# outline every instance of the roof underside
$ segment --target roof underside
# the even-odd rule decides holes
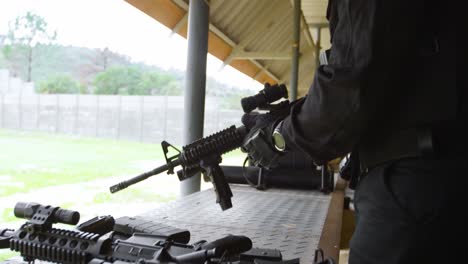
[[[209,0],[210,12],[209,53],[256,80],[260,82],[281,83],[289,84],[290,79],[293,26],[293,0]],[[327,4],[327,0],[302,0],[301,36],[300,47],[299,86],[299,95],[304,95],[311,84],[315,68],[315,40],[317,36],[317,27],[322,27],[320,46],[326,49],[329,45],[329,37],[325,15]],[[129,3],[182,36],[187,37],[188,1],[182,0],[125,0]]]

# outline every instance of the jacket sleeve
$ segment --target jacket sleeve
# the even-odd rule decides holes
[[[282,131],[289,149],[299,149],[309,154],[316,162],[320,163],[349,153],[366,127],[366,117],[361,103],[373,58],[373,44],[377,25],[376,20],[376,0],[343,0],[334,2],[338,5],[335,22],[335,29],[331,28],[333,37],[332,46],[328,65],[321,65],[317,70],[312,84],[305,100],[294,105],[291,110],[291,114],[283,121]]]

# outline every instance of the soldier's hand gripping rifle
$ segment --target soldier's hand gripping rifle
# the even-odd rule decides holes
[[[248,131],[244,126],[237,127],[232,126],[226,129],[207,137],[203,138],[183,147],[181,151],[165,141],[161,143],[166,160],[166,164],[110,187],[110,192],[114,193],[146,179],[154,175],[167,171],[168,174],[173,174],[176,166],[182,166],[182,170],[177,172],[178,176],[181,181],[191,177],[200,172],[204,172],[212,182],[217,198],[216,202],[220,204],[222,211],[232,207],[231,197],[232,193],[230,188],[219,165],[222,160],[220,156],[241,146]],[[244,110],[249,112],[257,107],[262,108],[266,107],[283,97],[287,97],[287,91],[284,85],[276,86],[265,85],[264,89],[260,91],[257,95],[245,98],[241,102]],[[167,156],[170,149],[176,150],[177,154],[173,156]]]

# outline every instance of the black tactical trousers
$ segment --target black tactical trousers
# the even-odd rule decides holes
[[[467,188],[462,184],[462,179],[466,176],[461,167],[468,159],[459,157],[442,159],[404,159],[390,162],[372,169],[359,184],[355,193],[356,228],[351,241],[349,264],[376,264],[419,263],[423,264],[434,263],[465,263],[467,257],[459,250],[462,242],[457,242],[453,239],[458,236],[465,242],[461,212],[466,210],[462,204],[463,197],[462,190]],[[451,262],[454,258],[460,261]]]

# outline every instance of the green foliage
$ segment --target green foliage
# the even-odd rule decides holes
[[[50,32],[48,29],[48,25],[44,18],[28,11],[25,15],[19,16],[13,21],[10,21],[9,26],[9,30],[3,47],[2,52],[8,63],[9,68],[13,75],[22,77],[28,81],[32,81],[32,75],[33,63],[38,54],[34,54],[33,49],[38,43],[49,43],[56,39],[56,32]]]
[[[17,17],[14,22],[10,21],[9,26],[8,38],[11,44],[20,44],[25,45],[31,47],[39,43],[48,43],[56,39],[56,32],[50,32],[48,29],[48,25],[44,18],[28,11],[25,15]]]
[[[142,79],[142,73],[137,69],[133,67],[112,67],[105,71],[97,74],[94,80],[94,84],[96,87],[95,94],[102,94],[113,95],[122,94],[124,95],[141,94],[139,90],[139,85]]]
[[[58,74],[50,77],[47,80],[40,82],[37,90],[39,93],[56,94],[69,94],[84,93],[86,88],[82,86],[68,75],[62,74]]]
[[[30,65],[34,70],[30,72],[31,80],[39,87],[51,82],[51,78],[60,83],[58,76],[69,76],[74,83],[68,88],[55,85],[51,88],[39,88],[37,92],[52,93],[84,93],[134,95],[166,95],[175,96],[183,94],[184,71],[174,69],[164,70],[156,66],[131,62],[129,57],[113,52],[107,48],[99,49],[91,49],[82,47],[64,46],[42,42],[34,45],[31,50],[33,59]],[[20,77],[24,80],[28,79],[28,52],[29,47],[24,42],[16,41],[14,45],[8,36],[0,36],[0,67],[7,67],[13,76]],[[207,78],[206,91],[207,95],[221,98],[220,102],[223,107],[231,109],[240,109],[240,98],[255,94],[257,91],[242,89],[219,82],[213,78]],[[77,82],[80,84],[77,89]]]
[[[142,79],[139,85],[139,91],[146,95],[148,94],[159,95],[182,95],[182,86],[180,82],[174,76],[167,73],[161,72],[157,72],[153,71],[151,72],[147,72],[143,74]]]
[[[182,94],[182,89],[180,83],[172,76],[168,74],[159,72],[144,72],[140,69],[136,67],[112,67],[103,72],[97,74],[94,80],[95,92],[97,94],[110,94],[117,95],[115,94],[130,95],[158,95],[162,94],[173,95],[178,95]]]
[[[19,256],[19,254],[20,253],[11,251],[8,249],[0,249],[0,261],[4,261],[9,259],[13,257]]]
[[[28,49],[25,45],[19,44],[14,45],[10,44],[6,44],[1,48],[1,52],[3,56],[5,66],[9,69],[13,76],[18,76],[24,79],[27,75],[27,67],[28,63],[27,58],[27,53]]]
[[[82,55],[77,57],[76,60],[77,74],[80,82],[86,84],[90,84],[98,73],[105,71],[111,67],[124,66],[130,66],[130,58],[124,55],[119,54],[114,52],[110,50],[107,47],[103,49],[82,49],[81,51]]]
[[[105,203],[106,203],[112,200],[111,194],[110,194],[106,192],[100,192],[96,194],[95,195],[93,198],[93,202],[94,204]]]
[[[8,222],[12,222],[17,221],[17,219],[14,215],[13,212],[13,208],[5,208],[2,213],[0,217],[1,221],[2,222],[4,223]]]

